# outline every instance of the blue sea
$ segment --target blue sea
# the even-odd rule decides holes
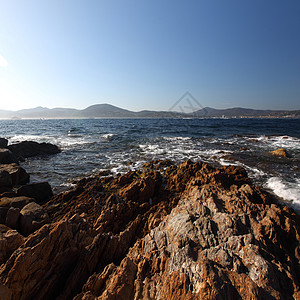
[[[60,120],[0,120],[0,136],[8,139],[10,144],[25,141],[49,142],[58,145],[62,150],[61,154],[45,157],[28,158],[22,165],[30,174],[32,182],[47,181],[51,184],[55,192],[62,191],[72,187],[74,180],[93,174],[105,169],[109,169],[114,173],[122,173],[127,171],[141,168],[145,162],[158,159],[169,159],[175,162],[181,162],[187,159],[209,162],[217,166],[222,165],[236,165],[244,167],[252,181],[275,194],[298,210],[300,206],[300,119],[64,119]],[[288,159],[269,155],[268,152],[282,147],[286,149],[289,155]]]

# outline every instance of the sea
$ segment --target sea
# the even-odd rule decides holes
[[[260,186],[276,195],[288,205],[300,212],[300,119],[281,118],[197,119],[173,119],[164,118],[160,119],[44,119],[0,120],[0,136],[8,139],[10,144],[26,141],[49,142],[59,146],[63,152],[56,155],[29,158],[20,164],[30,173],[32,182],[48,181],[56,193],[72,188],[76,180],[108,169],[115,174],[122,173],[132,170],[141,169],[144,163],[152,160],[167,159],[177,163],[188,159],[208,162],[216,166],[235,165],[244,167],[253,183]],[[288,154],[287,158],[273,156],[268,153],[279,148],[285,148]]]

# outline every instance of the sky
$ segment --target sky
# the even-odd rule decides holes
[[[71,107],[81,109],[97,103],[109,103],[120,107],[137,111],[144,109],[170,110],[187,90],[201,105],[217,108],[244,107],[260,109],[300,109],[300,0],[181,0],[46,0],[0,0],[0,109],[15,110],[40,106],[51,108],[58,107]]]

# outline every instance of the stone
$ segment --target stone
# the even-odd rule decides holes
[[[0,148],[4,148],[7,147],[8,143],[8,140],[4,138],[0,138]]]
[[[19,159],[31,157],[35,156],[44,155],[56,154],[60,152],[60,149],[55,145],[48,143],[41,143],[30,141],[24,141],[19,143],[8,146],[8,149]]]
[[[0,148],[0,164],[7,164],[14,163],[18,163],[18,161],[17,159],[9,149]]]
[[[6,197],[0,198],[0,207],[6,207],[8,208],[13,207],[21,209],[26,205],[31,202],[35,202],[35,200],[36,199],[23,196],[19,196],[21,197]]]
[[[278,149],[271,151],[270,152],[271,155],[282,157],[286,157],[288,156],[287,153],[286,149],[282,148],[281,148],[279,149]]]
[[[21,235],[15,230],[10,230],[10,229],[4,232],[0,232],[0,265],[6,262],[7,260],[14,251],[22,245],[24,241],[24,237]],[[0,291],[1,299],[5,299],[1,293]]]
[[[14,229],[18,229],[18,222],[20,214],[20,210],[19,208],[11,207],[8,211],[6,217],[6,225],[11,228]]]
[[[23,185],[29,182],[30,181],[30,177],[28,173],[21,167],[17,164],[15,163],[11,163],[13,164],[4,164],[0,165],[0,171],[7,171],[11,177],[12,183],[13,186],[18,185]]]
[[[6,216],[9,209],[8,207],[0,207],[0,224],[5,224],[6,222]]]
[[[35,183],[24,185],[16,189],[16,192],[18,196],[25,196],[30,198],[34,198],[37,202],[43,202],[49,200],[53,195],[52,189],[49,183],[47,182],[41,182],[39,183]]]
[[[7,171],[3,170],[0,170],[0,187],[12,187],[12,179],[10,175]]]
[[[41,227],[45,224],[49,222],[49,217],[46,211],[38,204],[34,202],[32,202],[24,206],[20,212],[19,224],[20,232],[21,232],[25,235],[29,235],[30,234]]]

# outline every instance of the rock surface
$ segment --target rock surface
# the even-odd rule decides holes
[[[270,152],[271,155],[282,157],[287,157],[287,153],[286,149],[282,148],[278,149],[277,149]]]
[[[47,182],[38,182],[40,183],[35,183],[24,185],[16,189],[17,196],[25,196],[30,198],[34,198],[37,202],[43,202],[49,200],[53,195],[52,189],[49,183]]]
[[[17,159],[21,160],[25,158],[41,155],[43,155],[56,154],[60,152],[60,149],[55,145],[48,143],[41,143],[30,141],[25,141],[15,144],[9,145],[8,148],[17,158]]]
[[[22,185],[26,184],[30,181],[30,177],[28,173],[21,167],[17,164],[15,163],[11,163],[13,164],[4,164],[0,165],[0,172],[3,171],[4,171],[8,172],[11,178],[11,181],[13,186],[18,185]]]
[[[25,239],[21,236],[16,239],[17,243],[0,258],[0,291],[1,299],[214,299],[300,299],[300,218],[293,210],[279,204],[272,195],[252,185],[244,169],[232,166],[215,168],[205,163],[195,163],[188,161],[177,166],[170,163],[154,162],[145,165],[145,171],[130,172],[115,178],[111,176],[96,176],[80,180],[74,190],[55,196],[43,206],[52,223],[27,231],[32,233]],[[0,236],[0,249],[8,249],[8,230],[4,227]],[[41,210],[37,203],[28,203],[20,212],[20,225],[24,211]]]
[[[0,164],[4,164],[17,163],[18,161],[17,159],[10,150],[2,148],[0,148]]]

